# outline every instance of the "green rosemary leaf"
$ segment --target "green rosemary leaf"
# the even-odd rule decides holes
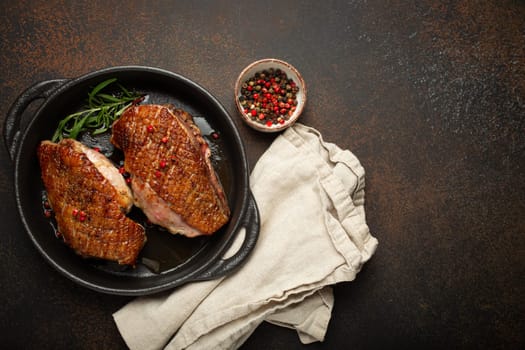
[[[98,84],[88,95],[89,98],[88,103],[91,104],[91,100],[96,97],[99,92],[103,89],[117,80],[116,78],[111,78],[113,79],[108,79]]]
[[[63,138],[62,132],[61,129],[58,128],[54,133],[52,137],[52,141],[55,142],[57,142]]]
[[[117,84],[118,86],[126,97],[133,97],[133,94],[128,91],[124,86],[118,83]]]
[[[101,134],[110,129],[113,123],[123,112],[127,108],[133,104],[139,103],[141,95],[129,91],[120,84],[116,83],[121,91],[114,95],[102,92],[104,88],[117,81],[116,77],[104,81],[97,85],[92,91],[88,93],[87,104],[84,110],[68,115],[58,123],[57,128],[52,138],[52,142],[57,142],[64,138],[72,138],[76,139],[82,132],[88,131],[93,135]]]
[[[134,103],[129,103],[123,106],[118,110],[115,112],[115,116],[120,117],[120,116],[124,111],[126,109]]]
[[[110,102],[120,102],[121,100],[121,99],[108,94],[99,93],[101,94],[98,95],[100,99]]]
[[[109,130],[109,127],[105,126],[102,127],[97,129],[93,130],[91,134],[95,136],[101,134],[102,134],[108,130]]]
[[[76,139],[78,135],[82,129],[88,117],[89,116],[82,116],[82,118],[72,126],[71,130],[69,133],[69,137],[75,139]]]

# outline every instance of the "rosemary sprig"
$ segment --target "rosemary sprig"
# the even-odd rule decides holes
[[[90,131],[92,135],[102,134],[108,130],[116,119],[121,115],[126,108],[141,101],[143,96],[129,91],[121,85],[117,83],[120,90],[118,94],[110,94],[101,92],[107,87],[118,80],[115,77],[104,81],[94,87],[92,91],[88,93],[87,104],[84,110],[70,114],[60,121],[56,130],[52,138],[52,142],[57,142],[65,138],[71,138],[76,139],[81,132]]]

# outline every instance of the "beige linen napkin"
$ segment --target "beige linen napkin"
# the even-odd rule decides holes
[[[131,349],[237,349],[263,321],[295,329],[303,343],[323,340],[328,326],[334,301],[331,285],[345,281],[352,281],[363,265],[374,253],[378,243],[370,233],[365,219],[364,202],[364,169],[352,153],[324,141],[317,130],[300,124],[296,124],[277,137],[255,166],[250,178],[252,191],[259,207],[261,218],[261,230],[257,244],[243,267],[229,276],[210,281],[191,283],[171,291],[152,296],[137,298],[114,314],[114,319],[123,338]],[[241,233],[233,246],[238,246],[243,237]]]

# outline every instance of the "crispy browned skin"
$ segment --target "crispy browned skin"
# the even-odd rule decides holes
[[[103,155],[99,155],[94,163],[87,157],[87,152],[96,152],[69,138],[57,143],[43,140],[38,149],[38,155],[42,173],[42,177],[47,193],[50,204],[54,212],[60,234],[65,242],[80,255],[110,260],[123,264],[134,265],[138,255],[146,240],[144,228],[124,215],[131,205],[131,199],[125,189],[114,184],[119,178],[108,176],[106,168],[106,177],[99,169],[111,163],[105,164]]]
[[[172,233],[180,233],[190,237],[214,233],[229,220],[230,210],[222,187],[209,160],[210,154],[209,148],[189,114],[182,110],[170,106],[152,105],[141,105],[128,108],[114,124],[112,128],[112,143],[124,151],[125,169],[130,173],[135,204],[142,209],[151,221],[165,227]]]

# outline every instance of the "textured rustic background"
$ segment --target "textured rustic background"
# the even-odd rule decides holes
[[[0,115],[2,121],[15,97],[34,82],[56,78],[72,78],[103,67],[133,64],[154,66],[180,73],[206,87],[235,116],[232,94],[234,81],[241,69],[253,60],[270,56],[287,60],[300,70],[309,85],[309,101],[301,122],[319,129],[326,140],[353,151],[367,170],[367,219],[372,232],[380,241],[379,249],[354,282],[335,286],[336,303],[325,343],[302,346],[293,331],[263,323],[245,344],[245,349],[316,349],[417,347],[422,348],[524,348],[525,340],[525,2],[516,0],[332,1],[32,1],[10,0],[0,2]],[[13,189],[13,169],[4,148],[0,150],[1,231],[0,242],[0,343],[7,348],[76,349],[125,348],[110,315],[131,298],[99,294],[77,286],[53,270],[34,249],[18,218]],[[275,136],[255,132],[238,122],[252,167]]]

